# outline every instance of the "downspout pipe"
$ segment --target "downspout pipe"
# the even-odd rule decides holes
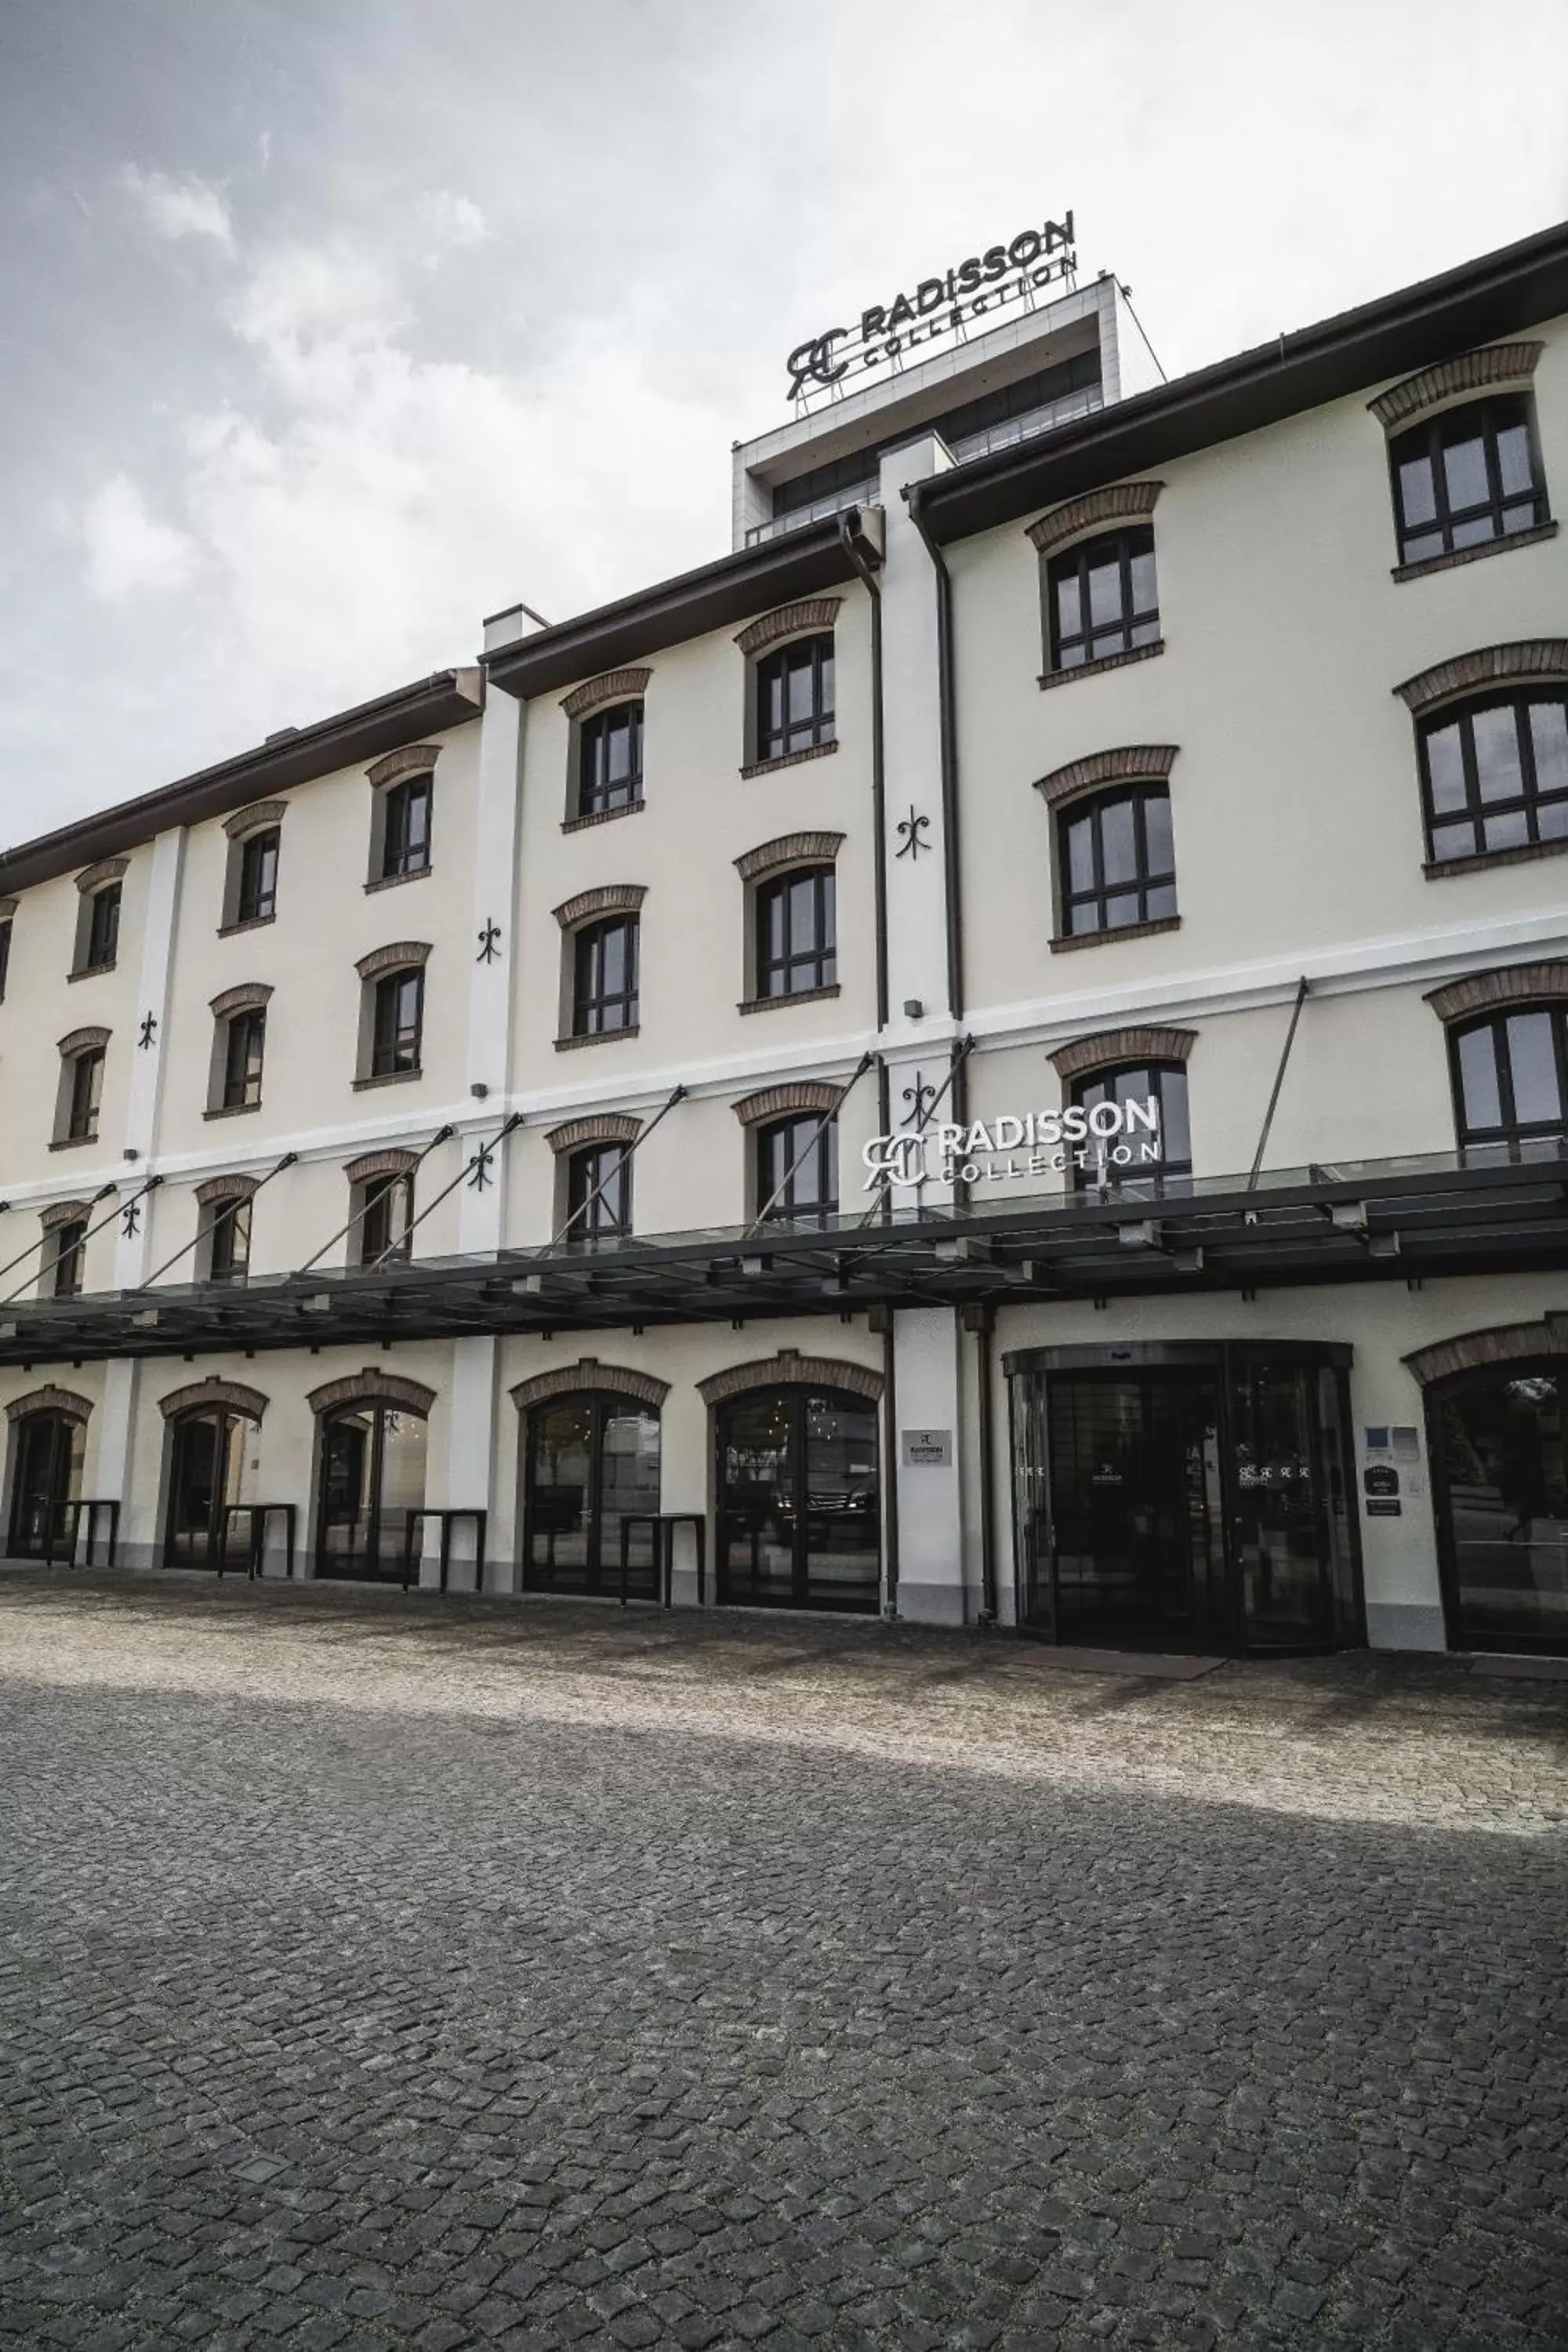
[[[875,963],[878,1032],[885,1030],[889,1018],[889,955],[886,862],[886,792],[884,736],[883,631],[881,588],[858,534],[858,510],[851,509],[839,517],[839,535],[845,552],[870,598],[872,815],[873,819]]]
[[[997,1622],[997,1586],[994,1496],[994,1303],[987,1299],[979,1304],[976,1320],[978,1395],[978,1450],[980,1460],[980,1519],[982,1580],[981,1626],[989,1629]]]
[[[905,485],[902,493],[910,517],[935,570],[937,588],[939,737],[946,891],[946,956],[950,1017],[958,1021],[963,1009],[963,945],[960,889],[961,867],[958,821],[958,770],[953,658],[952,588],[948,564],[924,518],[921,507],[923,484]]]

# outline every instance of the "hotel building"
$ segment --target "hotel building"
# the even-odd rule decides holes
[[[441,1584],[443,1590],[859,1611],[1168,1649],[1568,1649],[1568,560],[1552,510],[1568,492],[1568,226],[1173,382],[1161,382],[1113,278],[1078,285],[1049,231],[1014,241],[999,289],[933,316],[930,349],[874,323],[801,347],[792,420],[734,451],[734,546],[710,564],[556,626],[496,615],[471,668],[440,673],[0,855],[0,1537],[7,1555]]]

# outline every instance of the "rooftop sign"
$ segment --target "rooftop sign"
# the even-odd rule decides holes
[[[973,320],[993,323],[995,313],[1031,302],[1053,280],[1072,278],[1077,268],[1073,215],[1069,209],[1063,222],[1024,229],[1005,246],[996,244],[899,294],[889,303],[868,307],[856,328],[836,326],[799,344],[786,361],[792,398],[808,406],[814,395],[837,392],[848,378],[876,368],[900,364],[910,350],[949,334],[963,335]]]

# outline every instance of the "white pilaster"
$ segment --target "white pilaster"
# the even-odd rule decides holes
[[[898,1481],[900,1565],[898,1607],[900,1615],[916,1622],[961,1624],[966,1618],[962,1500],[960,1486],[960,1338],[955,1313],[947,1307],[903,1309],[895,1318],[894,1337],[898,1458],[891,1470]],[[905,1461],[910,1450],[946,1458]]]

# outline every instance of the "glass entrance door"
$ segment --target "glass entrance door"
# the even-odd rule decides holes
[[[403,1579],[412,1514],[425,1504],[426,1427],[424,1418],[404,1407],[374,1402],[343,1409],[328,1416],[322,1431],[322,1461],[315,1571],[319,1577],[401,1582]]]
[[[619,1396],[584,1392],[533,1408],[528,1420],[524,1523],[524,1585],[527,1590],[619,1596],[622,1524],[626,1514],[657,1514],[660,1501],[659,1415]],[[653,1528],[646,1524],[633,1528],[628,1553],[627,1592],[658,1597],[658,1570]]]
[[[1047,1400],[1055,1630],[1060,1639],[1159,1643],[1225,1638],[1226,1629],[1221,1536],[1218,1387],[1213,1379],[1052,1377]]]
[[[847,1392],[791,1388],[754,1392],[720,1409],[715,1421],[718,1464],[718,1596],[720,1602],[875,1612],[880,1595],[879,1490],[877,1408],[871,1402]]]
[[[42,1558],[47,1551],[63,1557],[71,1516],[66,1505],[79,1496],[85,1445],[84,1424],[51,1408],[26,1415],[16,1422],[14,1441],[16,1454],[8,1538],[8,1552],[16,1558]]]
[[[178,1567],[244,1566],[247,1557],[248,1529],[244,1518],[231,1517],[226,1507],[248,1500],[247,1454],[255,1426],[246,1415],[220,1406],[180,1415],[173,1423],[169,1492],[164,1546],[165,1565]]]
[[[1564,1378],[1560,1365],[1519,1365],[1472,1376],[1435,1394],[1430,1405],[1430,1454],[1438,1485],[1439,1524],[1445,1549],[1450,1640],[1459,1649],[1568,1652],[1568,1458],[1564,1440]]]
[[[1110,1368],[1097,1351],[1061,1349],[1011,1361],[1021,1621],[1059,1640],[1115,1645],[1235,1649],[1310,1648],[1363,1639],[1355,1521],[1348,1479],[1348,1408],[1342,1351],[1288,1343],[1262,1345],[1144,1347],[1126,1370]]]

